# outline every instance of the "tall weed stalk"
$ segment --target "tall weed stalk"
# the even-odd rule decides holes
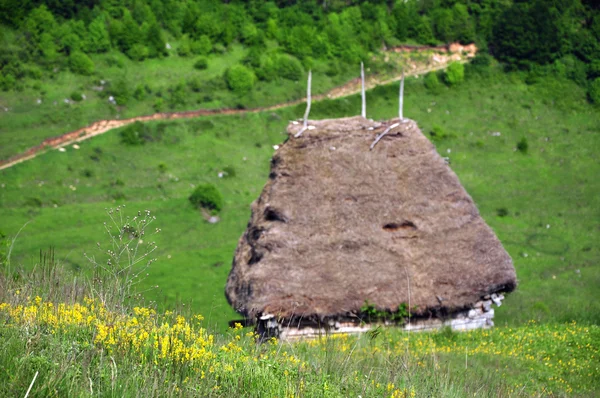
[[[156,286],[142,291],[136,288],[143,282],[152,263],[157,259],[150,256],[157,248],[156,243],[150,239],[161,230],[157,228],[151,230],[150,226],[156,219],[149,210],[140,211],[132,218],[124,214],[125,205],[114,208],[106,209],[110,220],[104,223],[105,232],[108,238],[108,244],[97,243],[97,255],[84,253],[93,268],[93,274],[90,285],[91,296],[100,300],[106,307],[126,309],[129,301],[133,298],[139,299],[145,291],[158,287]]]

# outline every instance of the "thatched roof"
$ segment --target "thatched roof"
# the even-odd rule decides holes
[[[461,185],[458,178],[412,120],[391,130],[371,151],[369,147],[376,136],[397,120],[379,123],[359,117],[309,122],[315,129],[305,131],[301,137],[293,138],[302,126],[293,123],[288,127],[289,139],[274,153],[270,177],[260,196],[253,204],[250,222],[238,245],[226,288],[226,295],[231,305],[250,320],[267,313],[286,319],[302,317],[321,320],[342,317],[358,313],[367,300],[381,310],[395,311],[402,303],[410,302],[414,315],[425,315],[435,311],[451,312],[467,308],[487,294],[512,291],[516,285],[516,274],[511,259],[493,232],[482,219],[473,201]]]

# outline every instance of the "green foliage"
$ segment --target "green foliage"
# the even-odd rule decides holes
[[[76,101],[74,102],[79,102],[83,100],[83,97],[81,93],[79,92],[72,92],[70,96],[71,100]]]
[[[126,77],[118,78],[113,84],[112,82],[109,88],[109,92],[114,98],[118,106],[124,106],[128,104],[131,99],[132,93],[128,81]]]
[[[147,29],[144,42],[148,50],[148,56],[152,58],[165,56],[169,54],[166,48],[166,43],[163,32],[158,23],[154,20]]]
[[[198,70],[204,70],[208,68],[208,59],[205,57],[200,57],[199,59],[198,57],[194,64],[194,68]]]
[[[256,81],[256,77],[254,73],[248,68],[240,64],[238,64],[231,67],[226,71],[225,75],[225,79],[229,88],[233,91],[238,94],[244,94],[250,91],[253,87]]]
[[[143,122],[136,121],[128,126],[121,130],[120,134],[122,143],[127,145],[134,146],[138,146],[143,144],[147,141],[143,138],[146,132],[146,126]]]
[[[430,132],[430,136],[431,138],[434,143],[439,143],[445,140],[447,140],[455,137],[455,135],[451,133],[448,133],[444,128],[439,125],[434,125],[431,131]]]
[[[440,83],[436,72],[430,72],[425,76],[424,80],[424,84],[427,89],[432,93],[434,94],[439,93],[441,89],[441,85]]]
[[[210,184],[199,184],[195,189],[190,196],[189,200],[195,207],[199,208],[203,208],[212,211],[218,212],[222,210],[223,206],[223,198],[220,192],[214,185]]]
[[[208,55],[213,49],[213,45],[209,36],[205,35],[201,35],[198,39],[192,42],[190,46],[191,52],[198,55]]]
[[[298,59],[291,56],[281,55],[275,58],[275,69],[278,76],[285,79],[297,81],[301,79],[304,73],[302,65]]]
[[[224,176],[226,178],[232,178],[236,177],[236,169],[232,166],[227,166],[223,168]]]
[[[531,62],[541,64],[546,64],[552,62],[568,50],[569,27],[565,24],[566,18],[562,14],[569,13],[570,9],[559,10],[556,6],[548,4],[545,0],[524,1],[515,2],[501,14],[495,25],[492,41],[494,53],[499,59],[517,67],[521,67]]]
[[[528,147],[529,147],[527,138],[523,137],[519,142],[518,140],[517,147],[516,145],[517,150],[523,154],[526,154],[528,151]]]
[[[397,310],[393,312],[386,310],[381,310],[379,309],[367,300],[366,300],[362,307],[361,305],[360,312],[360,317],[363,321],[368,322],[376,322],[391,321],[401,325],[404,324],[409,315],[408,307],[406,303],[400,304]]]
[[[449,86],[453,86],[458,84],[464,81],[464,64],[457,62],[452,62],[447,68],[445,72],[444,79]]]
[[[597,78],[591,82],[590,85],[588,93],[589,94],[589,98],[591,102],[597,105],[600,105],[600,78]]]
[[[497,216],[501,217],[505,217],[508,216],[509,212],[505,207],[501,207],[501,208],[496,209],[496,212]]]
[[[71,54],[69,58],[69,66],[71,70],[75,73],[83,75],[89,75],[93,74],[95,70],[95,66],[92,60],[85,54],[78,51]]]
[[[137,61],[142,61],[149,57],[150,53],[149,49],[144,45],[140,43],[135,43],[137,44],[133,44],[127,52],[127,54],[132,60]]]
[[[86,47],[87,51],[94,53],[100,53],[108,51],[110,48],[110,36],[106,27],[104,19],[99,17],[92,21],[88,27],[88,33],[86,37]]]

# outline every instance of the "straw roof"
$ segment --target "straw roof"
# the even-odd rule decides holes
[[[482,219],[473,201],[449,167],[413,121],[406,121],[390,131],[373,149],[368,149],[376,136],[398,120],[380,123],[354,117],[310,122],[314,129],[305,131],[301,137],[293,138],[302,126],[293,123],[288,126],[289,139],[273,155],[270,177],[259,198],[254,202],[248,227],[239,241],[226,289],[228,302],[250,321],[264,314],[273,314],[284,319],[308,319],[321,320],[355,316],[367,300],[381,310],[396,311],[401,304],[410,302],[413,315],[424,316],[434,313],[450,313],[467,308],[488,294],[512,291],[516,286],[516,274],[511,259],[493,232]]]

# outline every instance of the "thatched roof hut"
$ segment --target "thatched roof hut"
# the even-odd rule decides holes
[[[289,138],[273,156],[269,179],[260,196],[253,204],[248,228],[240,239],[226,287],[226,295],[230,304],[248,320],[275,319],[279,325],[312,325],[316,328],[337,328],[357,320],[366,301],[381,311],[395,312],[401,306],[410,303],[412,320],[445,317],[481,318],[478,327],[490,326],[490,299],[499,302],[499,293],[512,291],[516,286],[516,274],[511,259],[492,230],[484,222],[471,198],[461,185],[457,177],[413,121],[406,120],[393,129],[370,151],[370,146],[376,136],[398,120],[379,123],[359,117],[309,122],[311,129],[294,139],[301,126],[295,122],[288,126]]]

